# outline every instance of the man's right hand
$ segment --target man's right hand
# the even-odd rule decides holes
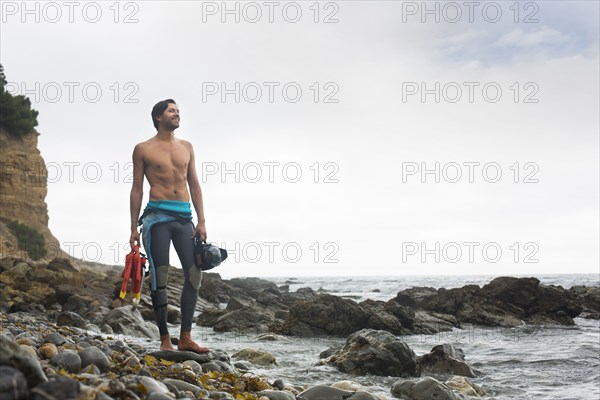
[[[140,235],[138,231],[137,230],[133,230],[131,233],[130,238],[130,243],[131,249],[133,252],[136,243],[137,242],[138,247],[140,244]]]

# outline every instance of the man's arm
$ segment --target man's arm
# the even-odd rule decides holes
[[[198,223],[192,235],[193,238],[198,232],[205,241],[207,237],[207,233],[205,225],[205,217],[204,213],[202,192],[196,170],[195,163],[195,156],[193,146],[187,140],[185,143],[190,153],[190,160],[188,165],[187,178],[190,191],[190,195],[198,218]]]
[[[137,229],[137,222],[140,212],[143,195],[144,164],[141,144],[139,144],[134,147],[132,158],[133,162],[133,182],[130,197],[131,230],[130,239],[130,243],[132,250],[136,241],[140,245],[140,238]]]

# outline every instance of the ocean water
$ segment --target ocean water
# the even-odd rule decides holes
[[[419,355],[427,353],[436,345],[450,342],[463,350],[468,364],[477,371],[477,377],[471,380],[486,391],[488,399],[516,400],[525,399],[600,399],[600,321],[577,318],[576,325],[571,327],[553,326],[523,326],[516,328],[486,328],[473,326],[433,335],[410,335],[401,338]],[[212,348],[225,350],[230,354],[245,348],[268,350],[275,355],[278,365],[272,368],[257,369],[253,372],[266,376],[271,382],[278,378],[294,385],[311,386],[318,384],[330,384],[343,380],[351,380],[361,384],[371,393],[393,398],[390,393],[391,385],[400,378],[373,376],[358,376],[342,373],[328,366],[315,366],[320,352],[330,347],[343,344],[346,338],[320,337],[303,338],[291,337],[281,341],[258,341],[255,333],[216,333],[210,328],[194,326],[193,337]],[[302,287],[327,290],[334,294],[360,301],[368,298],[385,301],[394,297],[398,291],[415,286],[423,286],[452,288],[472,284],[482,285],[489,282],[494,276],[411,276],[407,277],[291,278],[275,278],[269,279],[279,285],[289,285],[292,292]],[[541,283],[559,285],[568,288],[574,285],[600,286],[599,275],[557,275],[537,276]],[[178,326],[172,326],[172,334],[178,335]],[[436,377],[443,381],[445,377]]]

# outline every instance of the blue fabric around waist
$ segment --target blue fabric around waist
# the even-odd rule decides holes
[[[180,201],[174,200],[161,200],[157,201],[149,201],[146,208],[149,208],[161,210],[173,212],[180,214],[184,217],[188,216],[191,217],[191,206],[189,202]]]
[[[155,268],[151,252],[151,228],[156,224],[178,220],[184,221],[187,220],[192,221],[192,217],[191,206],[189,202],[178,201],[174,200],[162,200],[158,201],[149,201],[140,219],[142,226],[142,241],[147,254],[148,263],[151,273],[151,280],[150,282],[151,290],[155,291],[157,289],[156,284],[156,279]]]

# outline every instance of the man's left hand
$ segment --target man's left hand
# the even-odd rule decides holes
[[[206,227],[204,223],[200,223],[198,224],[197,224],[192,234],[192,238],[199,234],[202,240],[206,240],[207,238],[207,232]]]

